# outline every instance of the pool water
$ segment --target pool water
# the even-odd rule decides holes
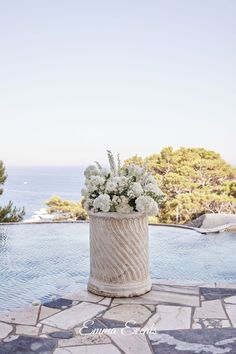
[[[52,224],[18,225],[0,226],[0,311],[11,308],[20,307],[36,299],[44,301],[74,290],[82,283],[87,283],[89,271],[89,225],[85,223],[72,223],[70,224]],[[150,226],[150,262],[151,276],[155,278],[191,280],[204,282],[219,281],[236,282],[236,234],[226,233],[202,235],[190,230],[166,227]]]

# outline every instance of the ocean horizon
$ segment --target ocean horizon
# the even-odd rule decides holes
[[[78,201],[81,199],[81,192],[84,182],[84,177],[83,173],[86,166],[7,166],[6,170],[8,177],[4,187],[4,191],[0,201],[1,207],[11,200],[16,207],[24,207],[26,213],[24,219],[28,219],[38,210],[46,207],[46,202],[53,196],[59,196],[63,199]]]

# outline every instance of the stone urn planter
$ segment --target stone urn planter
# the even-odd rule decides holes
[[[96,213],[90,213],[90,275],[88,285],[88,290],[95,294],[110,297],[129,297],[141,295],[151,290],[151,284],[149,272],[149,246],[148,223],[146,214],[135,212],[128,214],[122,214],[115,212],[100,212]]]

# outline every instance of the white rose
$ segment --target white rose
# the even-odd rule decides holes
[[[142,195],[143,191],[143,189],[140,183],[138,182],[134,182],[136,183],[132,183],[130,187],[130,190],[134,196],[135,197],[140,197],[138,196]]]
[[[115,207],[121,203],[121,200],[119,196],[115,195],[112,197],[112,203],[114,207],[115,205]]]
[[[128,214],[134,211],[132,207],[128,204],[127,203],[125,204],[121,204],[117,206],[116,210],[119,214],[120,213]]]
[[[106,188],[105,188],[107,192],[114,193],[116,192],[117,188],[117,182],[113,179],[109,179],[106,184]]]
[[[114,177],[113,180],[117,183],[119,187],[124,188],[128,186],[128,178],[124,176],[120,176],[118,177]]]
[[[123,176],[118,176],[120,177],[114,177],[113,180],[117,185],[117,192],[121,193],[125,192],[123,191],[128,188],[129,181],[127,177]]]
[[[110,209],[111,201],[109,195],[105,194],[101,194],[94,200],[93,205],[93,206],[95,210],[99,210],[104,212],[108,212]]]

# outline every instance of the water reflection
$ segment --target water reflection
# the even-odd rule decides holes
[[[35,299],[48,299],[52,296],[77,289],[80,282],[86,283],[89,271],[89,239],[88,224],[51,224],[31,225],[16,225],[0,227],[0,311],[11,308],[25,305]],[[236,239],[235,235],[227,233],[206,236],[198,234],[193,231],[174,228],[156,227],[152,226],[150,230],[150,254],[151,276],[157,278],[194,280],[206,282],[215,281],[236,281],[236,275],[234,271],[236,267]]]

